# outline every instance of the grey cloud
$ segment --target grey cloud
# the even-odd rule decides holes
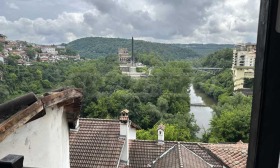
[[[255,39],[258,13],[258,2],[251,0],[235,0],[235,5],[231,5],[233,1],[223,0],[210,1],[206,0],[143,0],[139,1],[135,0],[98,0],[88,0],[76,1],[62,0],[58,1],[52,0],[47,1],[39,0],[29,0],[25,1],[19,0],[12,0],[8,2],[13,3],[21,9],[18,13],[1,6],[6,4],[7,0],[0,2],[0,27],[1,33],[7,34],[11,39],[19,39],[42,43],[53,43],[68,42],[73,39],[87,36],[128,37],[135,36],[144,39],[165,42],[179,42],[183,43],[198,42],[216,42],[220,43],[227,42],[237,42]]]
[[[16,10],[20,8],[15,4],[14,3],[6,2],[7,6],[12,9],[16,9]]]
[[[145,1],[148,5],[153,7],[156,17],[154,18],[147,12],[140,10],[134,10],[126,6],[120,1],[105,0],[101,1],[97,0],[87,0],[87,2],[97,9],[100,13],[101,16],[111,16],[107,23],[105,23],[106,27],[119,26],[119,24],[130,25],[132,26],[133,30],[127,31],[127,33],[136,34],[146,37],[150,37],[158,39],[169,39],[175,37],[179,35],[187,36],[192,33],[195,28],[202,23],[206,13],[206,9],[211,6],[214,2],[206,0],[194,1],[187,1],[181,0],[173,1],[165,0]],[[98,24],[96,18],[87,18],[86,21],[90,25]],[[116,34],[122,33],[118,30],[124,31],[120,29],[116,29]],[[93,19],[95,23],[90,23]],[[126,27],[125,25],[120,27]]]
[[[0,3],[0,16],[4,16],[9,20],[15,21],[21,18],[25,18],[34,19],[39,18],[50,19],[54,19],[60,14],[64,11],[69,12],[79,12],[82,10],[77,7],[78,5],[82,6],[86,5],[80,1],[59,0],[1,0]],[[19,8],[21,10],[11,10],[11,7]]]
[[[76,38],[86,36],[90,33],[90,29],[84,25],[83,21],[83,17],[81,14],[69,13],[62,13],[58,18],[53,20],[49,19],[45,20],[45,19],[40,18],[33,20],[25,18],[22,18],[16,21],[9,21],[4,17],[0,17],[0,29],[6,31],[2,32],[7,35],[9,39],[17,40],[15,39],[23,40],[40,43],[54,43],[67,42],[75,39],[72,39],[68,36],[71,35]]]

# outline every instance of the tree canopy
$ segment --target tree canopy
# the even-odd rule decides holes
[[[224,69],[216,75],[211,74],[202,72],[196,72],[193,81],[195,88],[200,89],[209,96],[217,100],[218,101],[217,105],[213,107],[214,115],[211,121],[210,125],[210,129],[206,131],[204,135],[202,140],[205,142],[236,142],[240,140],[244,142],[248,142],[249,135],[250,121],[250,117],[252,100],[252,96],[246,96],[240,93],[233,93],[233,79],[231,69],[230,69],[232,61],[232,51],[227,49],[209,55],[209,56],[195,63],[201,66],[214,67],[223,67]]]
[[[117,54],[119,48],[128,48],[131,52],[131,39],[112,38],[92,37],[86,37],[88,38],[83,38],[70,42],[67,47],[78,52],[81,56],[90,58],[94,58],[105,57],[105,56]],[[135,54],[148,53],[153,52],[159,54],[161,58],[166,60],[183,59],[194,58],[200,56],[195,52],[188,48],[183,48],[176,45],[171,44],[157,43],[150,42],[139,40],[134,40],[134,46]]]

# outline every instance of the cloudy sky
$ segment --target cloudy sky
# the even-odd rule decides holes
[[[92,36],[129,38],[133,36],[137,39],[151,41],[169,43],[228,43],[251,42],[256,42],[259,8],[260,0],[0,0],[0,34],[4,34],[11,40],[22,40],[42,44],[56,44],[64,42],[66,43],[79,38]]]

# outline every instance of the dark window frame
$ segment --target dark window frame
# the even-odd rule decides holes
[[[247,166],[249,168],[278,168],[280,142],[280,107],[279,109],[280,101],[280,33],[276,33],[276,22],[277,16],[278,0],[261,0],[258,30],[257,47],[255,70],[255,74],[253,96],[251,123],[249,143]]]

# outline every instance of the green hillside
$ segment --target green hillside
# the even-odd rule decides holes
[[[208,56],[206,55],[212,54],[217,51],[220,50],[227,48],[234,48],[234,45],[232,44],[198,44],[192,43],[194,44],[175,44],[178,46],[183,48],[187,48],[191,49],[197,53],[198,54],[204,56]]]
[[[110,38],[94,37],[88,37],[86,38],[82,38],[71,42],[66,46],[69,48],[78,51],[81,56],[89,58],[96,58],[114,54],[117,54],[119,48],[128,48],[131,53],[131,39]],[[184,48],[177,45],[171,44],[155,43],[139,40],[134,40],[134,51],[137,56],[137,53],[148,53],[153,52],[158,54],[166,60],[182,59],[186,59],[193,58],[201,56],[189,48]]]

